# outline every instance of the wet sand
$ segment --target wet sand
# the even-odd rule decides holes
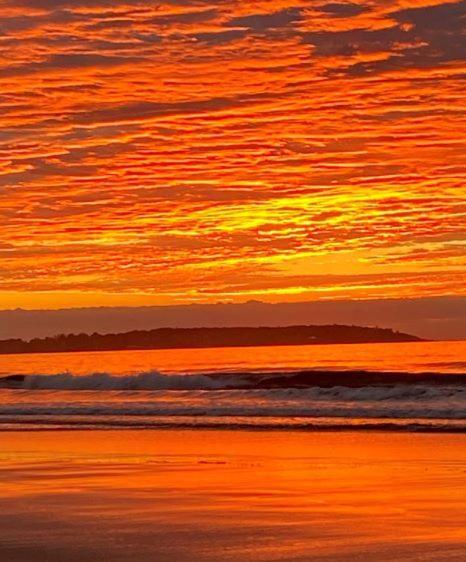
[[[139,562],[298,561],[466,561],[466,434],[443,434],[262,432],[197,430],[127,431],[78,431],[4,432],[0,434],[0,561],[5,562],[40,562],[135,561]]]

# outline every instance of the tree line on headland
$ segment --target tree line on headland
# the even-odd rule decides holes
[[[53,337],[37,338],[27,341],[20,339],[11,339],[0,341],[0,354],[91,351],[135,350],[228,347],[324,344],[402,342],[423,341],[418,337],[385,328],[380,328],[338,325],[269,327],[205,328],[161,328],[150,330],[139,330],[114,334],[85,333],[77,334],[61,334]]]

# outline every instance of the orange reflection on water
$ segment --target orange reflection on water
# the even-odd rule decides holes
[[[358,556],[366,560],[434,560],[440,550],[446,559],[459,560],[466,547],[465,518],[466,504],[464,464],[466,460],[465,435],[440,435],[203,431],[111,431],[107,432],[68,432],[6,433],[0,434],[2,487],[0,501],[3,536],[0,552],[10,556],[9,560],[38,560],[37,548],[52,562],[64,554],[67,560],[78,560],[84,553],[91,559],[127,560],[323,560],[327,555],[333,560],[347,560]]]
[[[42,354],[0,355],[0,374],[8,375],[13,373],[32,374],[48,374],[68,372],[79,375],[100,372],[116,374],[146,372],[153,369],[163,372],[186,372],[222,370],[262,370],[287,368],[294,369],[316,368],[321,369],[363,369],[381,371],[406,371],[463,372],[466,362],[466,341],[453,341],[451,342],[433,342],[333,345],[285,346],[239,348],[225,348],[123,351]]]

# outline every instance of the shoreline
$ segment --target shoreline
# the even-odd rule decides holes
[[[306,434],[325,433],[345,434],[350,433],[368,433],[407,434],[411,435],[422,434],[448,434],[457,435],[466,434],[466,428],[434,428],[422,427],[414,429],[394,425],[389,427],[384,426],[364,427],[353,426],[331,427],[316,426],[311,428],[295,426],[281,427],[264,427],[220,425],[213,426],[205,425],[179,425],[137,426],[119,426],[115,425],[92,427],[79,426],[51,427],[44,424],[44,427],[34,427],[2,428],[0,420],[0,435],[4,433],[12,433],[72,432],[82,431],[87,433],[120,431],[125,432],[135,431],[150,432],[171,431],[169,432],[184,431],[191,432],[202,431],[213,432],[217,431],[224,432],[237,431],[247,433],[284,433],[293,432]]]

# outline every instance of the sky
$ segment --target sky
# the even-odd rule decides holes
[[[330,300],[461,297],[466,295],[466,115],[465,111],[466,3],[435,0],[361,0],[357,2],[327,2],[323,0],[159,0],[0,0],[0,309],[239,303],[254,299],[271,303]]]

